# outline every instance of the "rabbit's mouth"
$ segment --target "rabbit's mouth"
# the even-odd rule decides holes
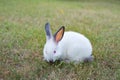
[[[48,63],[51,65],[57,65],[61,63],[61,60],[57,60],[55,61],[49,61]]]
[[[51,60],[48,61],[51,63],[55,62],[51,59]]]

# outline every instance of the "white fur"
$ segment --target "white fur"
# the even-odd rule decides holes
[[[55,42],[53,37],[45,42],[47,43],[45,44],[43,54],[44,52],[44,59],[48,61],[48,62],[52,60],[53,62],[57,60],[62,60],[68,62],[79,62],[83,61],[87,58],[91,57],[92,53],[92,47],[90,41],[83,35],[79,33],[71,31],[67,31],[69,32],[65,32],[63,37],[62,39],[58,44]],[[54,50],[56,50],[56,53],[54,53]]]

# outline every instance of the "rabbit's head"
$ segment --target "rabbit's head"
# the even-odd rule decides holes
[[[49,62],[54,62],[54,61],[59,59],[61,55],[60,47],[58,46],[60,41],[62,38],[64,34],[65,27],[63,25],[53,36],[50,28],[50,24],[48,23],[45,24],[46,40],[46,44],[45,42],[43,53],[44,53],[44,59]]]

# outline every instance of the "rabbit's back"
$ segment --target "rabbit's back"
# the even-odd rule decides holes
[[[76,32],[68,31],[69,32],[65,32],[63,38],[60,42],[60,44],[61,50],[63,54],[62,58],[64,59],[67,58],[73,61],[76,60],[74,61],[78,60],[76,61],[83,60],[85,58],[89,57],[92,53],[92,47],[90,42],[85,36],[81,34]]]

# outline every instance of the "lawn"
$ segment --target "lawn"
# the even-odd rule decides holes
[[[0,80],[120,80],[120,1],[118,0],[87,0],[51,0],[0,0]],[[59,28],[59,27],[64,25],[66,29],[66,31],[72,30],[73,31],[79,32],[83,34],[90,39],[91,43],[92,43],[93,49],[94,61],[89,63],[81,63],[77,64],[71,63],[68,64],[63,62],[55,62],[54,64],[50,64],[44,61],[43,60],[43,48],[46,40],[44,28],[46,22],[50,22],[53,33]]]

